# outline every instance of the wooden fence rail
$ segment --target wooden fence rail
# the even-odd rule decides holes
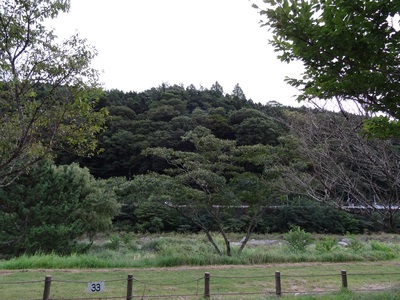
[[[197,293],[193,295],[184,295],[187,297],[200,297],[209,298],[212,296],[220,296],[222,295],[217,293],[213,295],[212,290],[212,282],[214,277],[215,279],[222,278],[230,278],[234,279],[236,277],[212,276],[209,272],[205,272],[203,277],[196,280],[204,280],[204,292],[201,294]],[[83,298],[86,299],[120,299],[133,300],[134,298],[133,287],[135,281],[139,283],[146,283],[135,279],[133,275],[129,274],[126,280],[126,297],[109,297],[102,298],[96,295],[96,298]],[[270,294],[273,295],[274,294],[279,297],[283,294],[282,283],[282,274],[277,270],[273,276],[263,276],[262,278],[270,279],[274,278],[275,282],[275,291],[271,291]],[[43,297],[42,300],[52,300],[51,296],[51,286],[52,282],[72,282],[70,281],[52,280],[52,275],[46,275],[44,281]],[[348,275],[346,270],[341,270],[341,274],[317,275],[316,276],[340,276],[341,280],[341,289],[348,289]],[[394,273],[388,274],[351,274],[351,276],[360,275],[393,275]],[[151,298],[157,296],[148,296],[142,295],[137,299],[142,298]],[[294,275],[283,276],[286,278],[295,277],[301,277]],[[156,297],[169,297],[174,295],[159,295]],[[261,278],[259,277],[245,277],[250,279],[253,278]],[[0,284],[15,284],[13,283],[0,283]],[[71,299],[84,299],[82,298],[68,298]],[[119,281],[125,280],[123,278],[118,280]],[[312,277],[310,275],[304,277]],[[395,274],[400,275],[400,272]],[[31,283],[30,281],[25,283]],[[24,282],[19,282],[20,284]]]

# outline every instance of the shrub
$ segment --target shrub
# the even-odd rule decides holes
[[[338,234],[344,234],[348,231],[355,234],[363,232],[363,229],[374,230],[373,226],[365,220],[358,216],[353,215],[347,212],[334,209],[331,206],[322,204],[306,198],[297,198],[293,199],[289,199],[285,205],[275,210],[267,210],[263,223],[258,226],[256,232],[287,232],[293,226],[299,226],[307,232]]]
[[[358,252],[362,250],[363,250],[364,246],[362,242],[354,236],[349,234],[347,234],[348,242],[348,248],[354,251],[354,252]]]
[[[116,200],[113,188],[107,185],[107,181],[97,180],[89,173],[88,169],[81,168],[76,164],[65,166],[57,166],[47,161],[39,164],[31,169],[29,173],[21,176],[10,185],[0,188],[0,214],[0,223],[2,228],[0,233],[0,253],[8,255],[15,255],[41,253],[54,253],[64,255],[85,250],[77,241],[83,235],[93,238],[95,234],[111,228],[111,221],[118,211],[119,206]]]
[[[310,233],[308,233],[304,230],[297,226],[296,226],[291,229],[290,229],[288,233],[284,234],[284,239],[288,242],[289,246],[290,249],[296,252],[303,252],[306,250],[307,246],[311,244],[312,240],[312,237]]]
[[[107,244],[108,248],[114,250],[118,250],[121,244],[121,239],[118,235],[114,234],[112,235],[111,235],[109,243]]]
[[[337,241],[332,237],[326,237],[321,241],[316,242],[315,247],[316,251],[320,253],[328,253],[330,252],[337,247]]]
[[[389,254],[394,254],[395,252],[391,247],[385,244],[375,241],[371,241],[371,249],[374,251],[378,251],[383,252]]]
[[[121,237],[121,239],[125,246],[128,247],[131,245],[132,241],[132,237],[131,235],[127,233],[123,233]]]

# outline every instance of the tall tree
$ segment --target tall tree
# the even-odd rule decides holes
[[[339,209],[346,209],[353,208],[352,212],[360,213],[372,219],[390,230],[397,231],[400,229],[396,219],[400,210],[399,194],[400,190],[400,171],[399,167],[400,155],[399,143],[395,140],[369,139],[360,134],[360,126],[363,121],[361,117],[353,116],[349,120],[338,114],[327,112],[317,112],[301,113],[291,112],[288,116],[291,132],[291,136],[285,138],[281,156],[285,166],[283,190],[287,193],[302,194],[317,201],[327,203]]]
[[[170,180],[162,179],[166,182],[175,182],[174,188],[170,187],[165,192],[155,191],[157,195],[163,194],[161,200],[197,225],[200,229],[204,231],[217,253],[222,254],[223,252],[216,243],[211,232],[213,230],[217,230],[223,238],[227,255],[232,256],[230,242],[224,220],[235,215],[236,208],[247,208],[245,213],[248,220],[245,239],[241,246],[240,251],[244,248],[252,233],[260,220],[262,209],[274,197],[272,185],[259,174],[253,174],[246,172],[246,164],[264,165],[270,148],[261,145],[237,147],[235,141],[218,139],[206,128],[200,126],[184,135],[183,139],[189,141],[194,145],[195,151],[191,152],[176,151],[172,149],[162,148],[149,148],[144,152],[164,159],[173,167],[167,171],[170,175]]]
[[[77,239],[86,234],[91,240],[96,233],[111,229],[112,219],[117,213],[119,208],[114,191],[114,187],[103,180],[96,181],[87,169],[82,169],[76,164],[65,166],[57,166],[45,161],[33,166],[28,174],[24,174],[7,186],[0,189],[0,220],[1,224],[0,233],[0,250],[1,254],[17,255],[25,253],[32,254],[37,252],[67,254],[84,249]]]
[[[378,112],[385,115],[370,121],[367,127],[378,135],[382,135],[381,129],[386,127],[387,135],[398,135],[400,114],[399,106],[400,100],[400,38],[399,23],[400,3],[391,0],[375,1],[361,0],[357,1],[337,0],[264,0],[270,5],[267,9],[259,11],[268,18],[263,25],[267,26],[272,30],[273,36],[271,43],[279,54],[279,58],[284,62],[301,61],[305,69],[303,76],[299,79],[287,78],[288,83],[300,89],[299,100],[328,99],[336,99],[341,106],[344,101],[352,100],[370,113]]]
[[[94,111],[95,101],[99,93],[97,85],[97,72],[89,65],[97,52],[76,34],[59,44],[53,31],[43,26],[45,19],[54,18],[61,12],[68,12],[71,2],[67,0],[11,0],[0,2],[0,134],[0,186],[8,184],[31,166],[45,157],[52,154],[53,150],[60,147],[73,149],[80,154],[95,150],[96,141],[95,133],[99,132],[104,121],[105,111]]]
[[[235,97],[240,100],[245,101],[246,101],[246,97],[242,89],[239,85],[238,83],[237,83],[234,88],[232,92],[232,96]]]
[[[219,97],[223,96],[224,90],[223,92],[223,87],[220,85],[218,81],[217,81],[212,85],[210,90],[218,97]]]

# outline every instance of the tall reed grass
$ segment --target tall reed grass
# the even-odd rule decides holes
[[[317,242],[308,246],[302,251],[295,251],[283,239],[273,245],[260,245],[254,246],[250,245],[239,255],[239,245],[232,245],[233,255],[229,257],[225,255],[220,256],[215,253],[205,236],[199,235],[149,236],[145,238],[137,236],[124,237],[120,239],[115,237],[104,243],[95,245],[86,254],[75,254],[68,256],[61,256],[54,254],[47,254],[25,255],[7,260],[0,261],[0,269],[33,269],[44,268],[48,269],[73,268],[130,268],[188,266],[223,265],[248,265],[274,263],[321,262],[380,261],[398,259],[400,255],[400,249],[397,244],[372,241],[360,242],[361,246],[357,244],[357,248],[333,246],[331,239],[325,240],[329,245],[322,246]],[[222,246],[223,241],[216,238],[217,243]]]

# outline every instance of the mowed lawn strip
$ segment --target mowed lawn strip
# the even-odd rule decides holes
[[[204,272],[210,272],[210,288],[211,294],[222,299],[230,294],[241,294],[248,299],[259,299],[263,295],[275,295],[275,271],[280,271],[283,295],[290,295],[306,293],[339,292],[341,288],[341,270],[347,270],[348,289],[356,291],[365,291],[383,289],[400,289],[400,260],[382,262],[324,263],[272,264],[248,266],[218,266],[136,269],[98,269],[50,270],[0,270],[0,299],[41,299],[43,295],[44,281],[46,275],[52,275],[51,298],[56,299],[102,297],[126,297],[127,278],[128,274],[134,275],[133,290],[133,295],[140,296],[170,295],[171,299],[185,295],[202,296],[204,292]],[[87,292],[88,283],[105,281],[105,291],[94,294]]]

